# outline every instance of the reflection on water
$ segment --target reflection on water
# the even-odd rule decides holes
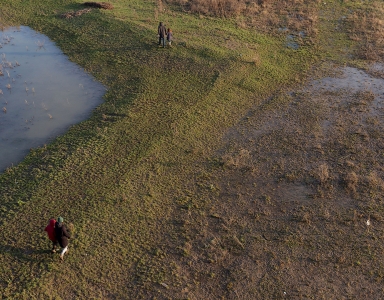
[[[77,123],[87,118],[95,107],[102,103],[102,97],[105,92],[105,87],[96,81],[68,59],[47,37],[36,32],[27,27],[11,28],[6,31],[0,32],[0,71],[2,75],[0,79],[0,172],[6,168],[21,161],[31,148],[41,146],[56,136],[65,132],[70,125]]]

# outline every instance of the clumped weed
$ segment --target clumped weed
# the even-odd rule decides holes
[[[239,152],[232,155],[224,155],[222,158],[223,161],[225,166],[236,168],[240,168],[242,167],[249,166],[251,162],[251,160],[250,151],[246,149],[240,149]]]
[[[344,184],[347,191],[354,193],[356,193],[357,186],[358,182],[358,177],[356,173],[352,171],[345,174],[345,175],[343,179]]]
[[[39,49],[44,48],[45,41],[43,39],[42,41],[38,40],[36,43],[36,45],[37,45]]]
[[[378,172],[372,171],[374,172],[370,172],[370,173],[366,178],[366,180],[371,191],[374,190],[378,191],[376,190],[383,191],[384,189],[384,182],[382,178],[376,173]]]
[[[252,58],[252,63],[257,67],[261,65],[261,60],[260,56],[256,53],[255,53]]]
[[[329,180],[330,176],[329,172],[329,168],[327,164],[324,163],[319,166],[316,172],[316,176],[320,184],[323,185]]]
[[[11,62],[7,61],[3,62],[3,65],[8,68],[13,69],[13,66]],[[10,75],[8,71],[7,72],[9,78],[10,76]]]
[[[372,91],[368,90],[363,90],[365,91],[359,91],[353,96],[358,100],[360,100],[360,103],[369,103],[373,102],[376,96]]]

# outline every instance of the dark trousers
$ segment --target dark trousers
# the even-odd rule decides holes
[[[159,45],[161,45],[162,44],[164,48],[165,46],[165,37],[160,35],[159,38]]]
[[[56,250],[56,249],[59,245],[60,244],[56,241],[51,241],[52,243],[52,251],[55,250]]]

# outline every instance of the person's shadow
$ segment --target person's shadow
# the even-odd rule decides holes
[[[19,248],[8,245],[0,245],[0,254],[5,255],[10,255],[21,260],[28,262],[34,262],[41,261],[41,255],[54,254],[48,249],[33,249],[28,247],[24,248]]]

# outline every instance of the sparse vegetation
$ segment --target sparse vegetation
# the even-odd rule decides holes
[[[384,59],[384,22],[382,17],[384,13],[384,6],[383,2],[375,1],[371,5],[367,5],[364,3],[351,3],[353,8],[346,18],[347,23],[349,26],[348,33],[351,39],[357,41],[360,45],[356,52],[360,58],[373,61]]]
[[[317,0],[303,0],[299,1],[293,0],[286,1],[266,0],[259,1],[233,0],[166,0],[165,2],[180,6],[183,11],[185,11],[206,16],[211,16],[227,18],[237,18],[237,24],[241,27],[251,27],[270,32],[276,32],[288,30],[296,32],[304,31],[308,35],[313,35],[316,31],[316,24],[318,20],[318,4],[321,2]]]

